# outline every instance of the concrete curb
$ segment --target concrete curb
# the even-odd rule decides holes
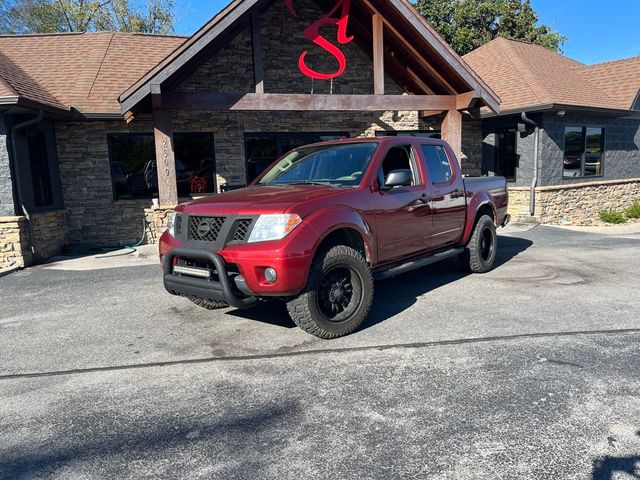
[[[10,266],[12,267],[8,267],[0,269],[0,278],[1,278],[14,272],[20,269],[20,267],[16,266]]]
[[[591,233],[595,233],[607,235],[640,235],[640,223],[631,223],[631,224],[604,226],[580,226],[558,225],[549,225],[558,228],[578,232]]]

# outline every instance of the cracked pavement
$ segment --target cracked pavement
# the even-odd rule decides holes
[[[232,310],[209,312],[163,292],[159,267],[148,261],[106,269],[70,270],[40,266],[0,278],[3,303],[0,313],[0,479],[159,478],[433,478],[437,479],[554,478],[599,479],[640,478],[640,257],[640,236],[597,235],[539,226],[528,231],[511,229],[501,237],[499,267],[485,276],[465,276],[452,260],[376,284],[374,312],[362,331],[330,343],[310,337],[290,324],[283,306],[273,303],[245,311]]]

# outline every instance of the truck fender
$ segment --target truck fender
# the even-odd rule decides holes
[[[466,221],[461,243],[463,245],[467,245],[472,235],[480,211],[490,208],[494,219],[494,223],[498,221],[496,208],[491,195],[487,192],[475,192],[467,205],[467,212]]]
[[[316,240],[313,251],[315,253],[322,242],[330,235],[334,232],[340,229],[351,229],[358,233],[364,243],[367,259],[371,264],[375,264],[377,260],[377,250],[375,247],[375,240],[369,225],[363,217],[355,209],[344,206],[342,207],[334,207],[315,212],[310,215],[305,219],[317,234]]]

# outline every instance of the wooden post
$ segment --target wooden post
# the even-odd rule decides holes
[[[258,9],[252,11],[251,18],[252,55],[253,59],[254,75],[255,93],[260,94],[264,93],[264,78],[262,62],[262,51],[260,33],[260,19]]]
[[[379,95],[384,95],[385,86],[384,75],[384,26],[382,17],[379,13],[372,16],[373,26],[373,33],[372,37],[373,45],[373,59],[374,81],[374,94]]]
[[[462,113],[457,110],[448,110],[443,121],[441,129],[442,139],[448,142],[456,156],[460,165],[462,162],[461,158],[462,154]]]
[[[154,105],[153,114],[153,123],[155,144],[157,173],[158,179],[159,201],[160,205],[165,206],[174,206],[178,204],[178,198],[173,133],[173,127],[171,113],[169,110],[157,109]]]

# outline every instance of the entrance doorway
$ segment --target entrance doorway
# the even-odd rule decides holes
[[[517,146],[517,131],[514,127],[513,129],[504,129],[496,131],[496,153],[495,174],[499,176],[503,176],[509,181],[515,181],[516,177],[516,168],[518,163]]]

